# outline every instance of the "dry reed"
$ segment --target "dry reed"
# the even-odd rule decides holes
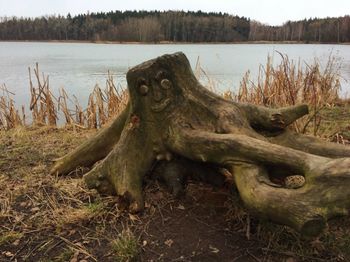
[[[32,69],[28,68],[29,74],[30,89],[31,95],[30,109],[32,112],[33,121],[35,124],[44,125],[56,126],[57,122],[57,111],[56,106],[54,101],[57,100],[52,94],[49,85],[49,77],[42,74],[42,78],[40,75],[38,63],[36,63],[34,70],[34,74],[37,84],[36,88],[33,84],[31,70]]]
[[[111,119],[120,113],[126,106],[128,99],[127,92],[120,87],[120,91],[116,88],[112,74],[108,71],[108,77],[106,81],[106,87],[103,91],[97,84],[89,96],[87,108],[83,110],[76,96],[72,95],[73,99],[70,98],[64,88],[59,89],[59,95],[58,100],[52,93],[49,86],[49,78],[44,75],[40,76],[38,65],[37,63],[34,72],[36,86],[33,85],[31,70],[29,67],[29,77],[31,96],[30,110],[32,111],[33,125],[44,125],[57,126],[59,112],[62,116],[63,124],[75,127],[92,129],[93,128],[98,128],[106,124]]]
[[[250,80],[249,70],[244,76],[242,80],[237,94],[235,95],[231,92],[224,93],[224,97],[241,102],[251,103],[269,107],[281,107],[304,103],[309,104],[311,114],[294,123],[294,129],[298,132],[304,133],[311,129],[315,136],[318,132],[321,120],[320,111],[326,107],[330,107],[336,104],[339,100],[338,93],[340,89],[340,77],[339,73],[340,65],[333,56],[330,56],[323,70],[321,68],[320,64],[316,59],[312,65],[306,64],[303,66],[299,59],[298,64],[293,61],[289,60],[288,56],[278,53],[281,57],[281,63],[274,67],[271,57],[268,57],[267,62],[265,66],[260,66],[257,80],[255,82]]]
[[[22,105],[22,110],[21,115],[17,109],[16,110],[15,103],[13,97],[15,94],[9,91],[6,86],[5,84],[4,84],[0,86],[0,130],[8,130],[16,127],[19,126],[25,125],[26,118],[25,113],[24,107]]]
[[[310,115],[298,121],[294,125],[295,131],[304,132],[311,129],[316,136],[321,120],[320,112],[324,107],[333,105],[339,100],[338,93],[340,86],[339,64],[334,57],[330,56],[325,67],[322,71],[319,62],[315,60],[312,65],[305,64],[303,67],[301,62],[296,63],[283,54],[279,53],[282,59],[280,65],[274,66],[270,56],[265,66],[260,66],[257,81],[251,81],[249,71],[244,75],[237,93],[227,92],[223,94],[225,98],[269,107],[278,107],[306,103],[310,105],[311,111]],[[84,111],[74,95],[72,100],[64,89],[60,88],[58,100],[52,93],[49,84],[49,77],[39,73],[38,63],[34,70],[35,86],[32,80],[32,71],[29,67],[29,80],[31,96],[30,109],[32,113],[32,124],[37,125],[45,125],[56,126],[60,123],[70,126],[89,129],[101,127],[121,112],[126,106],[128,99],[128,93],[121,86],[116,87],[113,75],[108,71],[105,90],[96,85],[89,97],[87,108]],[[22,105],[22,115],[16,110],[13,98],[14,94],[8,91],[4,84],[1,88],[3,94],[0,98],[0,129],[10,129],[20,125],[25,125],[25,113]],[[201,67],[198,58],[195,70],[196,77],[207,82],[206,87],[213,91],[217,90],[215,81],[207,75]],[[59,121],[58,116],[62,116]]]
[[[112,119],[122,111],[125,107],[128,101],[128,92],[121,87],[117,88],[114,81],[113,75],[108,71],[108,77],[106,81],[106,87],[103,91],[97,84],[89,97],[88,106],[86,110],[87,128],[98,128],[104,125],[111,119]]]

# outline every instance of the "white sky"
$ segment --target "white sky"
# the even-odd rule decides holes
[[[66,15],[69,11],[72,15],[81,13],[92,12],[118,10],[190,10],[195,11],[199,10],[206,11],[225,12],[235,15],[244,16],[265,23],[272,25],[278,25],[288,20],[298,20],[313,17],[342,16],[350,14],[350,0],[0,0],[0,16],[23,16],[30,17],[54,14]]]

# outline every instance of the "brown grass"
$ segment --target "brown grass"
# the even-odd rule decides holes
[[[237,93],[235,94],[229,91],[223,94],[224,98],[271,107],[281,107],[304,103],[309,104],[311,113],[293,124],[293,128],[298,132],[304,133],[308,132],[314,135],[323,135],[320,131],[321,116],[320,112],[326,108],[332,107],[340,101],[338,94],[340,87],[340,78],[339,71],[340,65],[334,57],[330,55],[326,66],[322,69],[319,62],[315,60],[313,64],[307,64],[300,61],[296,62],[289,60],[288,56],[279,53],[282,59],[280,65],[274,66],[271,57],[267,57],[266,66],[260,66],[257,81],[250,80],[250,71],[244,75]],[[99,128],[123,110],[128,100],[128,92],[121,87],[117,88],[112,74],[109,71],[106,81],[106,86],[103,91],[97,84],[89,96],[87,109],[83,109],[75,96],[70,97],[64,89],[60,88],[58,100],[52,93],[49,84],[49,77],[39,73],[38,63],[33,70],[29,69],[29,81],[31,96],[30,109],[32,113],[32,122],[36,125],[47,125],[51,126],[66,125],[82,128]],[[1,88],[3,94],[0,98],[0,129],[10,129],[21,125],[25,125],[26,121],[24,106],[22,106],[22,113],[19,113],[15,106],[12,93],[7,90],[5,84]],[[217,88],[217,84],[213,78],[209,77],[202,68],[198,58],[194,72],[197,78],[205,81],[207,88],[215,92]],[[35,85],[32,81],[32,70],[34,75]]]
[[[0,130],[8,130],[21,125],[25,125],[25,120],[26,120],[24,108],[22,105],[22,116],[17,109],[16,110],[15,103],[13,97],[15,94],[9,91],[6,86],[5,84],[4,84],[0,86]]]
[[[300,235],[291,229],[258,219],[244,209],[236,190],[220,189],[214,190],[208,186],[196,183],[190,183],[183,198],[175,199],[155,182],[147,181],[144,191],[146,209],[142,214],[134,215],[124,212],[116,196],[106,197],[101,196],[94,190],[89,190],[84,183],[80,174],[57,177],[48,175],[52,160],[67,153],[91,136],[95,134],[95,130],[48,127],[19,127],[6,131],[0,131],[0,196],[0,261],[70,261],[74,259],[92,261],[129,261],[135,256],[145,261],[158,260],[170,261],[183,256],[179,261],[205,261],[206,256],[215,261],[231,261],[240,257],[245,261],[284,261],[293,257],[296,261],[349,261],[350,257],[350,221],[348,217],[330,221],[329,228],[321,238],[312,242],[301,239]],[[349,111],[336,115],[349,115]]]
[[[86,109],[82,108],[76,96],[70,97],[64,88],[59,89],[59,94],[58,99],[54,96],[50,88],[49,81],[49,77],[40,73],[38,63],[34,69],[28,68],[29,73],[30,101],[29,109],[32,114],[32,120],[31,124],[36,125],[58,126],[65,125],[82,128],[99,128],[107,123],[111,119],[122,111],[126,105],[128,100],[128,94],[123,88],[117,89],[112,75],[109,71],[106,83],[106,87],[103,91],[97,84],[89,96],[88,105]],[[8,130],[20,126],[26,125],[26,118],[24,105],[21,113],[16,109],[14,99],[15,93],[9,92],[4,83],[0,88],[2,94],[0,97],[0,130]]]
[[[31,96],[30,109],[32,112],[33,124],[45,125],[46,124],[50,126],[56,126],[57,122],[57,113],[56,106],[54,102],[54,98],[56,100],[52,94],[49,85],[49,77],[42,74],[42,78],[40,75],[38,63],[36,63],[36,67],[33,69],[37,85],[36,88],[33,84],[32,79],[31,69],[28,67],[29,75],[30,88]]]
[[[322,69],[319,62],[316,59],[313,64],[307,64],[300,61],[296,62],[292,61],[285,55],[279,53],[282,59],[280,64],[274,67],[271,57],[267,57],[267,62],[265,66],[260,66],[257,80],[255,82],[250,80],[249,70],[242,79],[237,95],[228,92],[223,95],[229,98],[241,102],[245,102],[270,107],[281,107],[294,105],[304,103],[308,104],[311,111],[309,115],[295,122],[293,126],[296,131],[304,133],[308,131],[313,133],[313,135],[317,135],[319,130],[321,120],[321,116],[320,112],[327,107],[332,107],[337,104],[340,100],[338,93],[340,89],[340,76],[339,72],[340,66],[335,57],[330,55],[324,68]]]

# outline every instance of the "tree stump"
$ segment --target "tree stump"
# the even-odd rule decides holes
[[[73,151],[57,161],[52,169],[53,174],[66,174],[81,166],[92,166],[95,162],[102,160],[83,177],[89,188],[94,188],[104,194],[116,194],[128,200],[130,212],[138,212],[144,208],[142,189],[143,178],[158,161],[162,167],[161,176],[175,194],[182,194],[186,173],[200,173],[210,181],[219,186],[223,184],[224,180],[221,168],[230,170],[243,202],[252,212],[281,224],[287,225],[308,236],[316,236],[322,232],[328,219],[340,215],[348,214],[350,203],[350,147],[325,142],[312,137],[294,133],[286,129],[292,122],[308,113],[308,105],[298,105],[284,108],[274,109],[229,101],[211,92],[202,86],[195,77],[186,56],[182,53],[165,55],[143,63],[129,70],[127,74],[127,81],[130,100],[125,110],[107,127]],[[283,183],[275,183],[274,178],[282,179]]]

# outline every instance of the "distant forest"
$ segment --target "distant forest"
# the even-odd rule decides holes
[[[4,17],[0,18],[0,40],[67,40],[100,41],[141,42],[157,43],[166,41],[173,42],[232,42],[255,41],[289,41],[312,42],[350,42],[350,16],[336,18],[314,19],[309,19],[293,22],[289,21],[281,26],[269,26],[244,17],[234,16],[224,13],[216,13],[173,11],[113,11],[105,13],[91,13],[72,16],[48,16],[33,18]]]

